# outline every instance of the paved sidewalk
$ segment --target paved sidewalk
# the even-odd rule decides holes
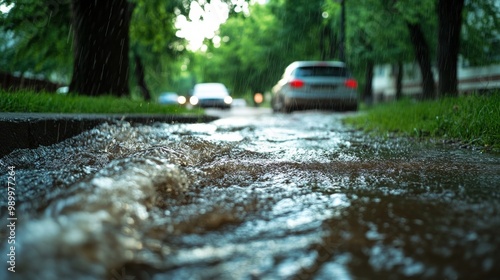
[[[135,124],[149,124],[157,122],[168,123],[188,123],[209,122],[217,119],[217,117],[209,116],[177,115],[125,114],[71,114],[49,113],[0,113],[0,158],[19,148],[35,148],[41,145],[50,145],[61,141],[93,128],[98,125],[106,122],[110,123],[118,121],[126,121]]]

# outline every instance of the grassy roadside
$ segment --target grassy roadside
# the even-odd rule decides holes
[[[446,98],[435,101],[417,102],[409,100],[381,104],[365,110],[361,115],[346,118],[345,122],[365,131],[372,132],[378,135],[387,135],[391,134],[421,138],[430,138],[458,142],[498,152],[500,151],[500,91],[487,95],[471,95],[454,98]]]
[[[86,96],[66,95],[61,95],[50,93],[35,93],[27,91],[15,92],[16,93],[0,91],[0,112],[26,112],[33,113],[37,112],[54,113],[91,113],[98,114],[102,113],[119,114],[123,113],[140,114],[202,114],[203,110],[189,110],[185,107],[172,105],[168,106],[162,105],[152,102],[137,101],[125,98],[119,98],[111,96],[90,97]]]

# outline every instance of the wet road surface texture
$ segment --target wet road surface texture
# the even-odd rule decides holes
[[[342,125],[343,114],[323,112],[300,112],[292,114],[229,115],[209,124],[175,124],[131,125],[125,122],[106,124],[52,146],[14,151],[0,160],[2,182],[8,182],[8,166],[15,167],[16,226],[15,231],[15,273],[8,271],[9,237],[6,191],[2,194],[1,261],[0,279],[500,279],[500,156],[406,139],[376,139]]]

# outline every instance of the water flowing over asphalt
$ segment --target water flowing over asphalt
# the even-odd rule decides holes
[[[3,172],[0,180],[7,182],[7,166],[14,166],[16,171],[16,207],[18,222],[16,229],[16,273],[7,272],[8,230],[4,225],[1,230],[2,250],[0,279],[398,279],[407,278],[430,279],[498,279],[500,275],[500,156],[470,150],[397,138],[376,139],[342,125],[342,115],[323,112],[303,112],[288,115],[272,114],[232,116],[207,124],[161,124],[132,126],[126,122],[103,125],[53,146],[15,151],[0,160]],[[2,221],[6,221],[7,199],[2,199]]]

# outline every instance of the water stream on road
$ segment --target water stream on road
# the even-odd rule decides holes
[[[399,279],[403,278],[436,279],[500,279],[500,156],[408,139],[376,139],[342,125],[342,115],[318,112],[303,112],[288,115],[236,116],[224,118],[208,124],[161,124],[132,126],[127,123],[106,124],[55,145],[15,151],[0,160],[2,182],[7,182],[7,166],[14,166],[16,173],[16,274],[9,272],[5,263],[0,272],[0,279]],[[4,227],[0,229],[3,259],[7,260],[9,231]],[[7,221],[7,199],[1,199],[1,221]]]

